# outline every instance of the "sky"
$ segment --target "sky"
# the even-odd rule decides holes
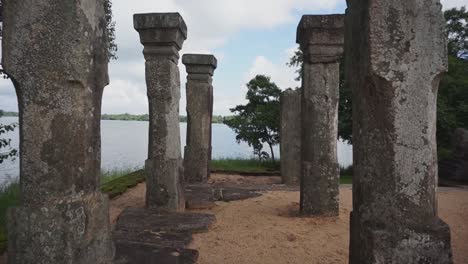
[[[179,12],[186,22],[188,29],[188,37],[180,53],[181,57],[186,53],[214,54],[218,60],[218,66],[213,77],[214,95],[214,106],[213,111],[215,115],[230,115],[229,109],[245,102],[246,83],[258,74],[268,75],[282,90],[299,86],[295,79],[295,69],[287,67],[286,63],[296,49],[296,29],[302,14],[327,14],[344,13],[346,6],[345,0],[172,0],[113,0],[113,13],[116,24],[116,40],[118,47],[118,59],[109,64],[110,84],[104,89],[102,113],[113,114],[125,113],[138,114],[148,113],[143,55],[138,33],[133,28],[133,13],[170,12]],[[9,80],[0,80],[0,109],[8,111],[17,111],[17,101],[14,89]],[[183,64],[179,61],[179,67],[181,74],[181,87],[180,114],[185,115],[186,100],[185,93],[186,72]],[[468,0],[441,0],[444,9],[463,6],[468,6]]]

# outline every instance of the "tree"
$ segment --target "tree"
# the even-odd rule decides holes
[[[438,107],[437,114],[438,118],[437,131],[437,137],[439,148],[445,148],[449,145],[451,136],[455,128],[460,127],[468,128],[468,23],[468,12],[464,6],[458,9],[456,8],[444,11],[444,15],[447,22],[448,49],[449,55],[449,71],[444,76],[440,84],[438,98]],[[340,67],[340,92],[338,137],[352,143],[352,93],[344,80],[344,64],[342,60]],[[297,67],[298,76],[295,80],[300,80],[302,71],[303,59],[302,51],[297,50],[290,60],[287,65],[291,67]]]
[[[447,22],[448,48],[449,55],[456,57],[462,57],[466,58],[468,55],[468,29],[467,25],[468,19],[468,13],[465,6],[458,9],[454,8],[444,11],[444,16]]]
[[[440,84],[438,97],[437,128],[437,137],[439,149],[446,149],[450,147],[452,135],[456,128],[461,127],[468,129],[468,25],[468,12],[465,7],[458,8],[453,8],[445,11],[444,15],[447,22],[448,49],[449,55],[449,70],[442,79]]]
[[[108,54],[108,61],[112,60],[112,59],[116,60],[118,58],[117,56],[117,52],[118,48],[116,43],[115,26],[116,24],[114,20],[113,22],[112,4],[111,0],[106,0],[104,3],[105,14],[106,22],[106,31]]]
[[[258,75],[247,84],[248,89],[246,98],[249,102],[245,105],[239,105],[229,111],[236,114],[223,122],[236,132],[236,138],[237,142],[243,141],[247,142],[250,147],[253,147],[255,155],[262,159],[270,157],[267,153],[263,151],[263,144],[266,143],[269,145],[272,162],[275,160],[273,146],[279,143],[279,130],[280,122],[279,118],[280,104],[280,99],[281,91],[275,83],[271,82],[270,77],[262,75]]]
[[[4,162],[5,160],[16,157],[17,155],[17,150],[13,148],[11,148],[11,139],[3,138],[2,135],[6,133],[14,131],[17,125],[18,124],[14,123],[9,125],[0,124],[0,164]],[[0,117],[2,117],[4,112],[2,111],[4,110],[0,110]]]

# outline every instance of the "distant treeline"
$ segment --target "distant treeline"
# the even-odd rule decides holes
[[[134,121],[149,121],[149,115],[147,114],[139,115],[135,115],[126,113],[124,114],[102,114],[101,119],[104,120],[115,120]],[[215,116],[213,116],[212,123],[223,123],[225,119],[229,119],[232,117],[224,117],[219,115]],[[180,116],[179,118],[180,122],[187,122],[187,117],[185,116]]]
[[[9,117],[18,117],[18,113],[16,112],[8,112],[1,110],[0,111],[0,116]]]
[[[101,120],[113,120],[134,121],[149,121],[149,115],[147,114],[140,115],[136,115],[125,113],[123,114],[102,114],[101,116]],[[219,115],[215,115],[214,117],[213,115],[212,123],[224,123],[224,120],[228,120],[233,117],[228,116],[224,117]],[[0,110],[0,116],[2,116],[2,112],[4,117],[18,117],[18,113],[16,112],[7,112]],[[180,122],[187,122],[187,117],[185,116],[180,116]]]

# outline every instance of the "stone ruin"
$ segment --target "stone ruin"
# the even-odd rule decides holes
[[[301,92],[298,88],[297,90],[288,89],[282,93],[280,100],[280,135],[281,139],[280,144],[280,152],[281,154],[280,163],[281,174],[283,183],[288,185],[300,183],[301,175],[301,123]]]
[[[350,264],[381,263],[452,263],[449,226],[438,218],[436,194],[437,178],[436,123],[437,91],[442,74],[447,70],[447,51],[444,19],[439,1],[395,1],[378,0],[374,1],[349,1],[346,13],[346,58],[347,80],[353,92],[353,149],[354,153],[353,172],[353,209],[350,222]]]
[[[185,64],[188,75],[186,87],[187,107],[187,128],[186,145],[184,155],[184,159],[185,181],[190,183],[199,182],[206,182],[210,173],[212,129],[213,95],[212,77],[217,66],[217,59],[212,55],[190,54],[185,54],[182,59],[183,64]]]
[[[184,210],[185,206],[183,187],[183,170],[181,152],[179,116],[180,86],[180,75],[178,66],[179,52],[187,36],[187,26],[179,13],[148,13],[148,14],[134,14],[134,26],[140,35],[140,40],[144,47],[145,67],[150,120],[149,131],[148,159],[145,163],[146,183],[147,183],[146,204],[147,208],[156,208],[174,210]]]
[[[344,28],[344,15],[304,15],[299,23],[297,31],[297,41],[303,53],[302,94],[302,110],[301,114],[302,124],[302,130],[301,143],[302,147],[301,164],[302,168],[301,183],[300,206],[301,213],[307,215],[317,215],[334,216],[339,214],[339,169],[337,157],[338,113],[339,91],[339,62],[343,54]]]
[[[437,180],[437,160],[435,138],[436,98],[439,81],[443,72],[447,71],[447,55],[440,1],[398,2],[376,0],[371,2],[349,1],[345,21],[342,15],[304,16],[298,28],[298,39],[305,57],[301,100],[301,212],[307,215],[338,215],[338,170],[336,150],[339,67],[345,37],[347,80],[353,91],[354,152],[353,209],[350,226],[350,263],[452,263],[449,227],[437,216],[436,192]],[[20,114],[21,164],[21,205],[8,211],[9,263],[113,263],[114,253],[108,213],[108,199],[99,191],[100,163],[100,112],[103,87],[108,83],[103,1],[65,0],[60,1],[44,0],[38,8],[24,8],[26,0],[5,2],[3,52],[3,66],[12,79],[18,96]],[[205,230],[214,219],[209,215],[177,212],[185,208],[183,173],[180,149],[179,120],[180,81],[178,66],[179,52],[187,35],[187,28],[179,13],[135,14],[134,24],[144,48],[150,117],[148,157],[145,168],[147,183],[146,208],[128,209],[121,215],[113,236],[117,249],[115,263],[146,263],[150,261],[194,263],[197,253],[184,248],[190,239],[191,232]],[[187,90],[203,90],[204,98],[189,96],[190,128],[199,127],[188,142],[186,166],[191,167],[191,149],[202,149],[203,156],[195,174],[186,174],[188,179],[203,182],[208,173],[211,134],[209,124],[212,108],[211,80],[216,61],[213,56],[190,55],[183,60],[189,73]],[[215,191],[204,185],[189,187],[213,196]],[[170,232],[161,237],[150,236],[147,230]],[[227,189],[219,189],[222,198]],[[182,224],[174,226],[174,218]]]
[[[101,263],[111,263],[114,253],[109,220],[108,198],[100,193],[100,130],[101,100],[104,86],[108,85],[107,58],[104,1],[44,0],[39,3],[22,0],[4,2],[3,63],[5,71],[11,76],[18,96],[20,131],[20,179],[21,199],[20,206],[8,210],[8,263],[13,264],[26,264],[74,263],[78,264]],[[25,4],[38,6],[25,8]]]

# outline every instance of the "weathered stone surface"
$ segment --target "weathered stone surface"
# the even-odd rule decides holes
[[[297,30],[297,42],[303,50],[304,60],[307,63],[336,63],[343,57],[344,27],[344,16],[339,14],[334,15],[304,15],[299,24]]]
[[[150,14],[134,14],[134,27],[139,32],[141,42],[144,46],[144,54],[146,61],[146,73],[147,93],[149,101],[150,117],[148,158],[145,164],[145,169],[147,182],[146,203],[147,207],[174,210],[183,210],[185,206],[183,187],[183,171],[180,148],[179,111],[180,89],[180,74],[177,65],[180,50],[187,35],[187,28],[181,16],[177,13],[154,13]]]
[[[281,164],[281,175],[284,184],[299,184],[301,176],[301,138],[302,134],[301,109],[301,91],[289,89],[282,93],[280,100],[281,104],[281,114],[280,118],[281,122],[280,129],[281,143],[280,141]]]
[[[190,54],[185,54],[181,61],[185,64],[188,75],[186,87],[187,107],[187,133],[184,157],[185,181],[190,182],[206,182],[210,173],[212,125],[213,95],[212,77],[217,65],[217,59],[212,55]]]
[[[4,0],[3,67],[12,78],[18,96],[20,119],[20,168],[21,206],[11,209],[8,214],[9,246],[9,263],[111,263],[113,256],[113,246],[111,242],[107,198],[102,196],[99,191],[100,171],[100,123],[101,99],[104,86],[108,83],[105,26],[104,1],[70,0],[54,1]]]
[[[131,243],[123,241],[116,242],[116,256],[113,264],[156,264],[154,263],[163,264],[196,264],[199,254],[197,250],[195,250],[184,248],[164,248],[150,244],[138,243]]]
[[[346,20],[346,66],[347,80],[353,91],[353,142],[354,160],[353,191],[353,211],[351,215],[350,264],[383,263],[452,263],[449,227],[437,217],[436,191],[437,181],[436,120],[436,105],[437,91],[441,75],[447,68],[446,38],[444,28],[445,24],[439,1],[394,1],[377,0],[373,1],[348,1]]]
[[[453,138],[453,151],[453,157],[443,160],[439,161],[439,176],[440,178],[458,182],[468,182],[468,130],[458,128],[455,132]]]
[[[40,206],[34,205],[27,205],[10,209],[8,213],[8,248],[8,263],[64,263],[63,261],[70,263],[112,263],[114,249],[110,234],[108,198],[99,193],[88,195],[76,195],[48,201],[48,203]]]
[[[208,184],[192,184],[185,187],[186,207],[188,209],[210,209],[215,206],[214,195],[214,190],[212,186]]]
[[[337,158],[338,108],[339,94],[339,60],[342,56],[344,28],[344,15],[327,15],[313,16],[307,15],[302,18],[298,28],[297,42],[299,43],[304,56],[302,92],[302,160],[301,192],[300,203],[301,213],[307,215],[320,215],[333,216],[339,214],[339,168]]]
[[[214,195],[216,200],[228,202],[242,200],[253,198],[261,196],[261,193],[257,192],[257,190],[251,190],[247,188],[225,187],[216,187],[215,190]]]
[[[181,212],[174,212],[160,211],[155,209],[133,208],[126,208],[119,217],[115,230],[125,230],[129,231],[134,230],[150,230],[153,232],[165,231],[166,232],[202,232],[207,231],[216,218],[212,215],[208,214]]]
[[[185,248],[192,240],[192,233],[206,232],[215,220],[215,216],[208,214],[185,213],[161,211],[153,209],[135,208],[126,208],[119,217],[113,235],[114,241],[116,245],[116,255],[114,263],[197,263],[198,251]]]

